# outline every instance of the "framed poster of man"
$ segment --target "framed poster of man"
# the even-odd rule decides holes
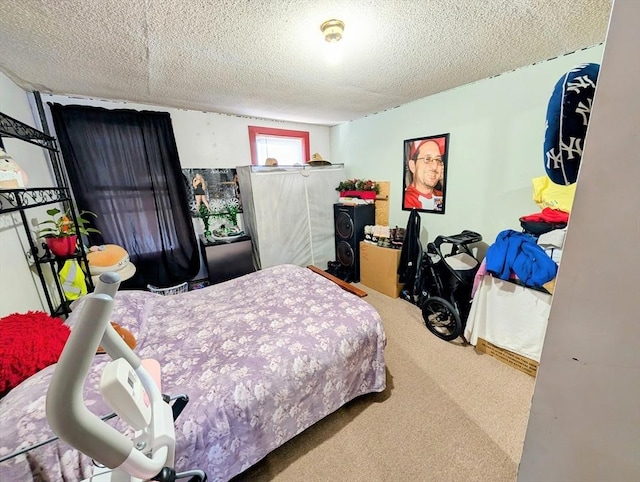
[[[446,205],[446,192],[447,162],[449,142],[449,133],[437,135],[404,140],[403,186],[402,209],[407,210],[417,209],[420,211],[439,214],[444,214]]]

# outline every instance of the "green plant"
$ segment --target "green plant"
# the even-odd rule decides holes
[[[217,211],[210,211],[210,216],[218,219],[222,219],[228,222],[230,226],[237,226],[237,221],[238,207],[232,204],[228,204],[225,210]]]
[[[370,180],[356,179],[350,179],[345,181],[341,181],[335,191],[375,191],[376,194],[379,194],[380,188],[379,184],[374,181]]]
[[[234,205],[229,205],[227,209],[227,218],[231,225],[232,226],[237,226],[238,224],[237,217],[238,211],[238,207]]]
[[[199,217],[201,217],[203,221],[205,234],[210,231],[209,229],[211,213],[207,207],[203,202],[199,207],[198,212]]]
[[[200,205],[198,212],[199,217],[203,219],[205,233],[210,231],[209,227],[210,227],[211,218],[226,220],[230,227],[237,226],[238,222],[237,216],[239,211],[238,206],[228,202],[224,210],[210,210],[203,204]]]
[[[40,230],[40,235],[45,238],[50,237],[67,237],[79,234],[86,235],[89,233],[101,233],[96,228],[86,227],[91,223],[83,216],[90,215],[97,217],[95,213],[88,211],[83,211],[77,216],[78,230],[73,222],[73,218],[70,210],[64,212],[57,208],[47,209],[47,214],[52,218],[39,223],[39,226],[47,226]]]

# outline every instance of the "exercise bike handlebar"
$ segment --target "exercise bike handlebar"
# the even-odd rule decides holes
[[[134,370],[140,369],[141,361],[123,340],[109,322],[105,327],[101,342],[102,346],[111,359],[115,360],[119,358],[124,358]],[[106,294],[113,300],[119,288],[121,280],[119,275],[115,272],[106,272],[101,274],[95,287],[94,294]]]
[[[133,442],[101,420],[86,407],[83,397],[83,388],[84,382],[109,319],[114,300],[106,294],[92,294],[85,302],[80,319],[74,328],[61,354],[47,391],[46,402],[47,418],[52,429],[60,438],[90,457],[100,461],[109,467],[117,467],[125,461],[133,448]]]
[[[137,450],[132,441],[91,412],[85,405],[83,395],[83,385],[93,361],[98,346],[102,343],[106,351],[113,359],[124,358],[142,375],[141,379],[152,403],[162,398],[158,388],[151,382],[140,360],[114,330],[109,321],[113,305],[113,298],[119,287],[120,277],[115,273],[102,273],[94,293],[88,295],[77,321],[62,352],[51,380],[46,397],[46,413],[50,426],[60,438],[90,457],[110,468],[124,466],[131,473],[146,480],[154,476],[164,467],[170,456],[168,446],[161,446],[149,457]]]

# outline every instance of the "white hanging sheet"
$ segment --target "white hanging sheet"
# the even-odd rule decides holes
[[[337,202],[339,194],[335,189],[344,177],[344,170],[342,166],[320,168],[255,170],[250,166],[242,166],[237,168],[244,213],[245,229],[252,238],[254,254],[261,269],[281,264],[294,264],[300,266],[312,264],[325,269],[329,260],[335,259],[335,245],[333,211],[333,204]]]
[[[465,337],[469,343],[475,346],[479,337],[495,345],[533,360],[539,361],[546,331],[552,296],[546,293],[524,287],[508,281],[504,281],[489,275],[485,275],[474,297],[464,333]]]

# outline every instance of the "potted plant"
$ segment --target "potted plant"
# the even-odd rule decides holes
[[[362,199],[367,199],[374,200],[381,189],[376,181],[359,179],[350,179],[345,181],[341,181],[335,191],[339,191],[341,197],[358,197]]]
[[[95,228],[87,227],[89,221],[84,216],[88,214],[97,217],[95,213],[88,211],[82,211],[77,217],[78,230],[77,231],[70,210],[64,212],[57,208],[47,209],[47,214],[52,217],[38,224],[45,227],[40,230],[40,234],[44,239],[49,249],[55,256],[69,256],[74,254],[76,250],[78,234],[99,233],[101,232]]]

